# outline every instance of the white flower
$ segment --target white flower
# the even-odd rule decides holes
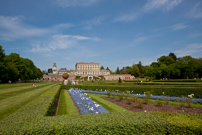
[[[143,112],[148,112],[146,110]]]
[[[95,104],[95,106],[96,108],[100,106],[99,104]]]
[[[94,110],[92,106],[91,108],[88,109],[91,110],[93,111]]]
[[[98,112],[95,113],[98,114]]]

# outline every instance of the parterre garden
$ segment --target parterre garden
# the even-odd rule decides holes
[[[168,103],[180,106],[182,106],[181,102],[175,102],[184,100],[184,107],[196,107],[201,109],[202,87],[202,82],[158,82],[150,83],[144,82],[140,83],[136,82],[124,82],[121,84],[111,81],[104,81],[100,82],[82,82],[77,85],[72,86],[70,85],[65,86],[58,83],[53,83],[49,84],[46,82],[34,84],[38,87],[32,87],[31,84],[26,83],[20,84],[0,84],[0,103],[1,107],[0,112],[0,134],[202,134],[202,113],[174,113],[152,112],[132,112],[125,108],[104,99],[105,98],[110,98],[119,102],[123,100],[131,103],[128,104],[137,104],[138,106],[139,101],[156,102],[156,105],[159,101],[166,102],[160,98],[168,97],[172,100],[173,96],[178,97],[178,98]],[[60,97],[60,101],[57,116],[54,117],[59,97]],[[193,93],[195,99],[184,98]],[[190,106],[189,105],[187,101],[191,101]],[[155,97],[152,100],[151,97]]]

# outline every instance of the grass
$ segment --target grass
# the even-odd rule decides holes
[[[117,105],[101,98],[102,97],[107,97],[107,95],[93,94],[89,94],[88,92],[87,96],[90,97],[91,97],[91,99],[101,105],[105,108],[110,112],[119,112],[128,111],[128,110]]]
[[[13,90],[10,90],[8,86],[6,90],[5,88],[5,91],[10,91],[10,93],[10,97],[9,95],[5,98],[1,100],[0,101],[0,107],[1,105],[0,114],[0,120],[4,118],[17,110],[34,99],[36,98],[43,93],[53,87],[59,84],[52,84],[42,87],[33,87],[29,85],[30,89],[27,89],[27,86],[24,87],[23,92],[18,92],[14,91],[13,88],[11,88]],[[16,87],[17,91],[20,91],[21,85],[17,84],[16,83],[17,86]],[[12,86],[16,84],[14,84],[10,85]],[[13,95],[11,91],[14,93]],[[24,85],[23,83],[22,85]]]
[[[21,86],[9,88],[5,89],[0,91],[0,100],[1,100],[14,96],[27,92],[29,92],[35,90],[36,88],[31,86],[31,84],[27,84],[26,86]],[[37,87],[38,88],[46,87],[46,86],[50,84],[38,84]]]
[[[59,106],[58,113],[58,115],[66,115],[64,114],[71,115],[79,115],[79,114],[76,108],[75,107],[75,106],[72,100],[70,95],[69,95],[68,91],[63,89],[62,91],[61,89],[61,94]]]

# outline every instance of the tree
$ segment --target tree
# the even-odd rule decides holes
[[[5,75],[6,69],[5,63],[4,60],[5,56],[4,49],[3,51],[1,44],[0,47],[0,78],[1,82],[5,82],[6,74]]]
[[[48,71],[48,73],[53,73],[52,68],[49,68]]]
[[[157,59],[158,63],[160,64],[164,64],[169,65],[176,62],[174,60],[171,56],[161,56],[161,57]]]
[[[139,63],[137,65],[139,69],[139,71],[141,71],[142,65],[141,61],[139,61]]]
[[[161,74],[161,78],[170,78],[170,71],[171,73],[169,66],[168,66],[165,64],[161,64],[159,68]]]
[[[137,65],[133,64],[132,69],[133,67],[133,72],[135,77],[139,77],[140,73],[140,71]]]
[[[121,84],[122,82],[121,78],[119,76],[118,84]]]
[[[6,81],[11,80],[13,82],[17,81],[19,77],[19,72],[18,68],[20,59],[20,55],[15,53],[11,53],[10,55],[6,55],[4,59],[6,67],[7,67],[6,70],[5,74],[7,75],[6,79],[7,77]]]
[[[177,61],[177,58],[175,54],[174,53],[170,53],[169,56],[172,57],[175,62]]]
[[[17,81],[20,77],[21,80],[35,79],[40,78],[43,76],[41,70],[35,66],[33,62],[31,60],[23,58],[21,58],[19,54],[15,53],[12,53],[8,55],[5,55],[4,50],[3,51],[1,44],[0,47],[0,80],[3,82],[8,82],[8,80],[11,80],[13,82]]]
[[[149,66],[157,67],[160,65],[156,62],[151,62],[153,63]]]
[[[176,62],[175,67],[176,68],[180,70],[179,78],[185,79],[187,75],[186,70],[187,66],[188,68],[188,63],[184,62],[186,61],[182,59],[180,59]]]
[[[188,68],[186,69],[188,73],[188,77],[191,78],[198,78],[199,77],[200,67],[201,69],[201,64],[197,59],[193,58],[191,58],[188,62]]]
[[[119,67],[117,67],[116,74],[120,74]]]
[[[105,69],[102,65],[100,68],[101,70]]]

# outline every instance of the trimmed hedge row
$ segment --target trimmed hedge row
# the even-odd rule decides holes
[[[202,83],[195,83],[197,84],[193,83],[175,83],[169,82],[171,83],[159,82],[153,82],[155,83],[151,82],[125,82],[121,84],[121,85],[159,85],[173,86],[173,85],[181,87],[190,86],[198,87],[202,87]],[[116,85],[120,85],[120,84],[117,83],[119,82],[115,83],[111,82],[112,83],[106,83],[103,85]]]
[[[153,80],[153,82],[202,82],[202,80],[200,79],[173,79],[169,80]]]
[[[46,114],[46,116],[53,116],[55,114],[56,110],[59,97],[60,94],[62,89],[60,88],[62,88],[61,86],[55,95],[51,103],[50,104]]]
[[[104,90],[119,90],[119,92],[124,92],[131,91],[132,93],[132,90],[134,94],[144,94],[144,92],[151,91],[153,95],[162,95],[163,91],[164,92],[166,96],[173,96],[180,97],[182,96],[187,97],[187,95],[194,94],[194,98],[202,98],[202,88],[200,87],[166,87],[146,86],[124,86],[114,85],[116,86],[109,85],[103,86],[99,85],[95,86],[77,85],[73,85],[70,87],[77,88],[85,90]],[[69,87],[71,86],[62,86],[65,88]]]
[[[202,134],[202,115],[200,114],[195,115],[187,114],[156,113],[144,112],[139,112],[135,113],[131,112],[107,113],[101,114],[91,114],[76,116],[71,115],[49,116],[45,116],[49,107],[55,96],[60,88],[61,86],[57,85],[38,97],[38,98],[34,100],[17,111],[0,121],[0,134],[30,134],[34,135],[43,134],[43,135],[50,134],[109,134]]]

